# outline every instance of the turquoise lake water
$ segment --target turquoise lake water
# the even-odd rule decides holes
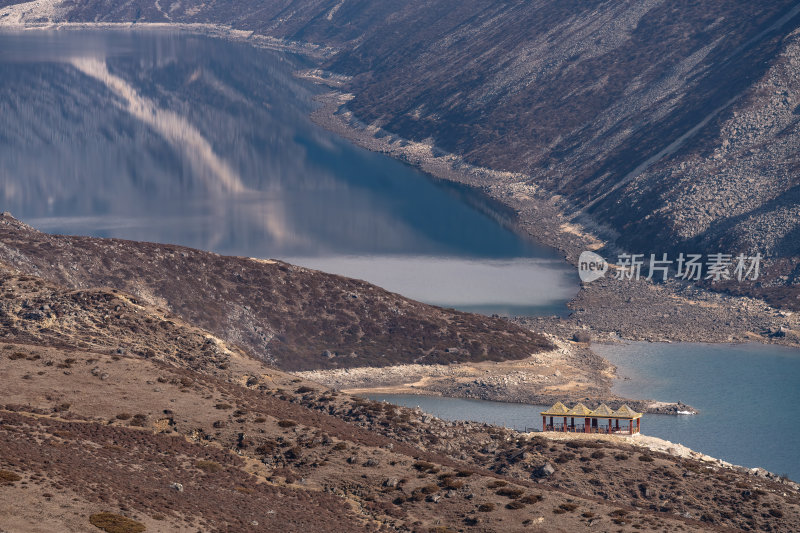
[[[641,432],[686,445],[693,449],[733,463],[750,467],[759,466],[779,474],[788,474],[793,480],[800,480],[800,425],[794,422],[796,416],[794,406],[800,405],[800,350],[773,345],[751,344],[727,345],[676,343],[672,344],[636,342],[624,345],[595,345],[592,349],[618,366],[618,373],[623,379],[617,381],[614,391],[623,396],[670,401],[681,401],[698,409],[700,414],[687,416],[645,416]]]
[[[795,421],[795,406],[800,405],[800,350],[778,346],[757,344],[721,345],[679,343],[632,343],[624,345],[593,345],[593,349],[616,365],[621,378],[615,385],[615,392],[626,397],[685,402],[699,410],[698,415],[643,415],[641,433],[666,439],[729,462],[749,467],[759,467],[800,480],[800,426]],[[519,430],[530,428],[542,429],[540,411],[546,407],[462,399],[406,395],[369,395],[373,399],[412,407],[419,406],[427,412],[448,420],[470,420],[500,425]]]

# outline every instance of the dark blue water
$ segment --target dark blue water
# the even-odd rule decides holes
[[[414,408],[419,407],[424,411],[443,419],[451,421],[466,420],[507,427],[518,431],[535,430],[541,430],[541,412],[550,406],[524,404],[467,399],[405,394],[370,394],[366,396],[371,399]]]
[[[721,345],[678,343],[632,343],[624,345],[593,345],[593,350],[617,365],[620,377],[615,386],[615,392],[625,397],[684,402],[698,409],[700,414],[678,416],[644,414],[641,424],[642,433],[685,445],[695,450],[732,463],[750,467],[759,467],[800,480],[800,424],[795,423],[797,407],[800,403],[800,349],[761,344]],[[528,428],[542,429],[540,411],[549,406],[533,406],[476,400],[407,395],[369,395],[373,399],[412,407],[419,406],[425,411],[447,420],[469,420],[499,425],[522,431]]]
[[[215,39],[169,32],[60,30],[0,34],[0,207],[43,231],[174,243],[235,255],[284,259],[295,263],[362,278],[423,301],[487,313],[520,314],[560,313],[577,290],[577,275],[551,251],[521,238],[486,212],[493,208],[472,191],[437,182],[393,159],[354,146],[309,122],[314,96],[321,90],[295,77],[294,72],[307,67],[302,58]]]
[[[700,414],[688,416],[644,416],[642,432],[686,445],[691,448],[736,464],[750,467],[759,466],[779,474],[788,474],[793,480],[800,480],[800,425],[795,422],[796,408],[800,403],[800,350],[778,346],[757,344],[719,345],[680,343],[633,343],[621,346],[593,346],[594,350],[617,366],[619,375],[628,378],[617,381],[614,391],[624,396],[670,401],[682,401],[698,409]]]

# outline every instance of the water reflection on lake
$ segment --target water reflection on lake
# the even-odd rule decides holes
[[[481,203],[472,192],[437,182],[386,156],[362,150],[312,124],[308,118],[317,89],[293,77],[293,72],[306,66],[302,58],[209,38],[169,32],[59,31],[0,33],[0,207],[43,231],[176,243],[228,254],[276,258],[361,278],[424,301],[488,313],[532,314],[565,312],[564,303],[577,292],[576,275],[553,252],[521,238],[471,204]]]

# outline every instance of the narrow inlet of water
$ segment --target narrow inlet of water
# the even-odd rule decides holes
[[[293,73],[308,66],[302,58],[218,39],[167,31],[44,31],[0,32],[0,141],[0,207],[42,231],[179,244],[231,255],[281,259],[302,265],[363,279],[421,301],[489,314],[562,314],[579,287],[575,271],[553,252],[521,237],[479,208],[475,191],[443,183],[389,157],[361,149],[313,124],[309,118],[319,88],[296,78]]]

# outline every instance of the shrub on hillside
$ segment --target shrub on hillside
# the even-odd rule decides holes
[[[207,473],[213,473],[222,470],[222,466],[218,463],[214,461],[204,460],[200,460],[196,462],[195,466],[199,469]]]
[[[129,425],[135,427],[145,427],[147,420],[147,415],[143,414],[137,414],[133,416]]]
[[[464,484],[463,481],[457,480],[450,477],[446,477],[442,482],[443,487],[447,489],[454,490],[462,488]]]
[[[521,489],[512,487],[504,487],[497,490],[496,494],[510,498],[515,499],[521,497],[525,490]]]
[[[104,512],[91,515],[89,519],[90,523],[96,527],[108,533],[140,533],[146,530],[144,524],[129,518],[109,512]]]
[[[591,336],[590,332],[584,330],[580,330],[573,334],[573,341],[581,343],[587,343],[591,342]]]
[[[19,475],[13,472],[6,470],[0,470],[0,485],[4,485],[11,484],[22,479]]]

